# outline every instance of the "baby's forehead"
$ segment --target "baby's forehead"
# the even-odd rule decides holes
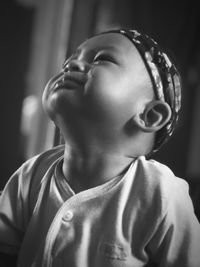
[[[122,35],[118,33],[103,33],[94,36],[84,41],[77,49],[77,51],[86,50],[90,50],[95,52],[101,49],[103,50],[107,50],[118,53],[123,53],[127,54],[127,51],[131,51],[131,49],[134,53],[137,50],[135,46],[129,39]]]

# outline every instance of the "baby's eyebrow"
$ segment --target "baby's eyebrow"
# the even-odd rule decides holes
[[[103,50],[105,49],[114,51],[118,51],[119,49],[116,47],[109,45],[105,45],[107,46],[103,46],[99,48]]]
[[[97,52],[102,51],[110,51],[114,53],[118,53],[119,54],[120,53],[120,49],[116,48],[118,47],[108,46],[103,46],[99,48]]]

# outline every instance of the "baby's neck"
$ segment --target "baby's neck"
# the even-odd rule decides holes
[[[106,182],[124,173],[130,164],[134,159],[123,155],[119,155],[116,153],[98,153],[93,151],[92,153],[82,153],[79,149],[79,151],[66,146],[65,149],[63,165],[62,170],[65,177],[71,185],[74,185],[78,189],[75,191],[80,191],[97,186]]]

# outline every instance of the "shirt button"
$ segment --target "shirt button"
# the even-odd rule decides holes
[[[68,221],[72,220],[73,216],[73,212],[70,210],[68,210],[63,217],[63,220]]]

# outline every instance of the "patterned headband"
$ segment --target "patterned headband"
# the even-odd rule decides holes
[[[154,147],[151,153],[158,151],[163,144],[167,141],[172,134],[178,121],[179,113],[181,106],[181,79],[179,73],[169,57],[163,52],[158,44],[151,38],[147,35],[139,32],[135,30],[127,29],[118,29],[114,30],[110,30],[102,33],[119,33],[125,36],[135,45],[143,59],[151,79],[153,86],[155,94],[156,99],[167,102],[171,108],[172,114],[170,119],[166,125],[156,134],[156,138],[155,142]]]

